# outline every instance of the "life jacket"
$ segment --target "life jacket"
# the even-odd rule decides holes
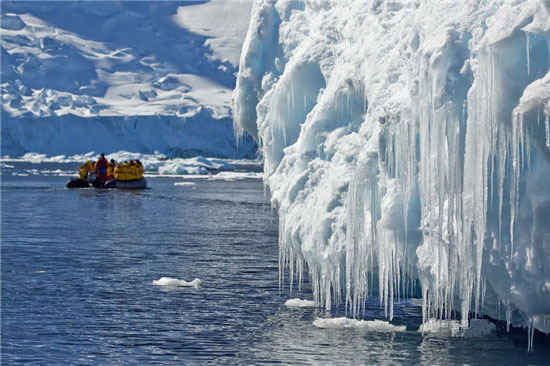
[[[108,164],[107,171],[107,175],[111,177],[114,177],[115,164],[109,162]]]
[[[85,162],[86,167],[89,173],[90,172],[95,170],[95,164],[91,161],[89,160]]]
[[[100,177],[103,177],[107,175],[107,171],[108,161],[104,158],[99,158],[95,165],[95,169]]]
[[[88,172],[88,168],[87,164],[84,164],[79,167],[79,179],[86,181],[87,181]]]
[[[128,163],[122,163],[118,164],[114,170],[114,176],[116,180],[126,181],[139,179],[143,178],[143,166],[139,163],[130,164]]]
[[[96,169],[106,169],[108,165],[108,163],[106,159],[104,158],[99,158],[95,165]]]

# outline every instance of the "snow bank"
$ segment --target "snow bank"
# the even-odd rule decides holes
[[[316,307],[316,305],[315,301],[299,299],[300,298],[296,298],[294,299],[290,299],[286,301],[284,305],[288,307],[304,308],[307,307]]]
[[[279,214],[281,263],[292,281],[307,270],[312,280],[314,300],[328,309],[343,300],[352,314],[360,314],[373,280],[388,318],[393,318],[393,297],[410,297],[413,281],[420,279],[424,321],[434,317],[449,319],[457,313],[464,327],[472,312],[547,331],[550,312],[550,192],[546,187],[550,177],[550,132],[549,113],[550,22],[548,1],[511,2],[503,0],[446,2],[321,0],[315,1],[256,0],[244,48],[234,97],[235,125],[255,137],[265,159],[265,180]]]
[[[193,280],[189,282],[186,281],[168,277],[163,277],[158,280],[154,280],[153,279],[152,284],[158,286],[183,287],[193,287],[197,288],[201,286],[202,285],[202,281],[200,279],[196,278]]]
[[[406,326],[397,326],[393,325],[386,321],[376,320],[370,321],[358,320],[342,317],[338,318],[326,318],[328,319],[317,318],[313,323],[313,325],[319,328],[324,329],[363,329],[371,331],[380,332],[401,332],[406,330]]]

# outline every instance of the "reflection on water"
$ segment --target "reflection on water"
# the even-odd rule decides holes
[[[293,309],[282,306],[289,297],[310,298],[307,286],[301,293],[278,292],[277,221],[266,202],[262,182],[255,180],[230,182],[195,180],[195,185],[174,186],[174,179],[153,177],[149,182],[150,189],[139,191],[99,190],[94,189],[72,190],[62,189],[67,177],[33,176],[2,175],[1,340],[3,364],[70,365],[218,364],[223,365],[243,365],[277,363],[292,365],[379,365],[550,364],[548,348],[535,345],[535,354],[527,355],[524,345],[515,347],[508,338],[456,339],[422,335],[417,332],[421,315],[418,307],[399,307],[393,322],[407,326],[407,332],[380,333],[357,329],[319,329],[312,325],[315,318],[328,316],[322,310],[308,308]],[[204,281],[201,288],[171,288],[152,285],[152,281],[165,276],[190,281],[196,277]],[[384,318],[375,298],[368,306],[367,319]],[[51,170],[71,170],[65,166],[47,166]]]

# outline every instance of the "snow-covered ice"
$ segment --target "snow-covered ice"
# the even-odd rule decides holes
[[[338,318],[317,318],[313,323],[314,326],[324,329],[360,329],[378,332],[401,332],[406,331],[406,326],[396,326],[386,321],[378,320],[367,321],[363,320],[352,319],[344,317]]]
[[[361,313],[372,280],[376,280],[381,303],[390,321],[393,315],[393,298],[410,298],[415,280],[420,280],[424,323],[431,318],[448,319],[458,313],[461,326],[466,327],[471,313],[483,314],[546,332],[550,331],[550,196],[547,183],[550,179],[550,7],[548,1],[386,1],[318,0],[314,1],[256,0],[240,63],[234,106],[236,128],[250,133],[258,142],[265,161],[265,180],[279,214],[281,263],[292,281],[300,280],[305,270],[311,276],[314,300],[326,308],[343,301],[353,316]]]
[[[316,307],[316,305],[315,301],[302,299],[298,298],[293,298],[295,299],[290,299],[286,301],[284,305],[288,307],[302,308],[311,307]]]
[[[174,15],[174,20],[178,25],[195,33],[209,37],[205,44],[210,46],[213,50],[213,56],[223,62],[228,60],[233,66],[238,66],[243,42],[246,35],[247,28],[242,24],[248,24],[253,1],[249,0],[232,0],[229,4],[227,0],[210,0],[212,1],[179,7],[176,15]]]
[[[160,151],[172,157],[185,157],[201,155],[229,158],[255,157],[254,142],[248,137],[236,144],[232,129],[231,92],[234,86],[237,68],[234,53],[242,44],[250,13],[246,1],[235,6],[230,2],[215,0],[194,5],[178,2],[161,2],[91,1],[83,2],[21,1],[1,3],[2,17],[0,33],[2,51],[0,97],[2,109],[2,153],[17,156],[29,152],[56,154],[74,154],[94,150],[108,153],[120,150],[147,152]],[[209,18],[213,22],[209,27],[213,32],[202,34],[195,32],[196,20]],[[231,32],[221,32],[228,25]]]
[[[153,279],[152,284],[157,286],[180,287],[193,287],[197,288],[201,286],[202,282],[199,278],[195,278],[195,279],[189,282],[175,278],[165,277],[163,277],[158,280],[154,280]]]
[[[218,159],[199,157],[186,159],[174,159],[170,162],[167,162],[158,168],[158,172],[163,175],[172,174],[176,175],[199,174],[207,174],[212,171],[230,171],[235,169],[232,165],[222,160]]]
[[[430,319],[420,326],[419,331],[425,333],[432,333],[455,337],[471,338],[472,337],[483,337],[493,335],[496,333],[496,325],[485,319],[471,319],[468,326],[463,326],[459,320],[450,320]]]

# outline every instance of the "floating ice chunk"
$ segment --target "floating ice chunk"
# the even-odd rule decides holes
[[[221,172],[217,174],[210,177],[211,179],[216,180],[224,180],[229,181],[245,179],[262,179],[263,175],[263,173],[253,172]]]
[[[316,305],[315,301],[313,301],[302,299],[297,298],[293,299],[290,299],[286,301],[284,305],[288,307],[304,308],[305,307],[316,307]]]
[[[159,174],[166,175],[194,175],[207,174],[208,170],[205,167],[188,165],[187,163],[183,162],[172,162],[158,168]]]
[[[195,278],[195,279],[189,282],[175,278],[165,277],[163,277],[158,280],[154,280],[153,279],[152,284],[158,286],[184,287],[193,287],[197,288],[201,286],[202,282],[199,278]]]
[[[451,336],[458,336],[460,329],[460,322],[456,320],[446,320],[430,319],[425,322],[420,326],[419,331],[423,333],[432,333],[443,334]]]
[[[176,182],[175,181],[174,186],[194,186],[197,184],[194,182]]]
[[[326,329],[366,329],[371,331],[384,332],[400,332],[406,330],[406,326],[396,326],[386,321],[377,320],[369,321],[360,320],[352,319],[344,317],[338,318],[330,318],[326,319],[318,318],[313,322],[313,325],[319,328]]]
[[[163,165],[158,167],[159,174],[170,175],[168,174],[179,175],[183,174],[196,175],[200,174],[202,175],[207,174],[212,171],[230,171],[235,169],[232,165],[223,160],[219,159],[199,157],[186,159],[175,159],[168,161]]]
[[[458,320],[446,320],[430,319],[419,327],[419,331],[425,333],[433,333],[451,336],[452,337],[462,337],[466,338],[475,337],[481,337],[490,335],[496,333],[496,325],[484,319],[471,319],[469,327],[462,326]]]

